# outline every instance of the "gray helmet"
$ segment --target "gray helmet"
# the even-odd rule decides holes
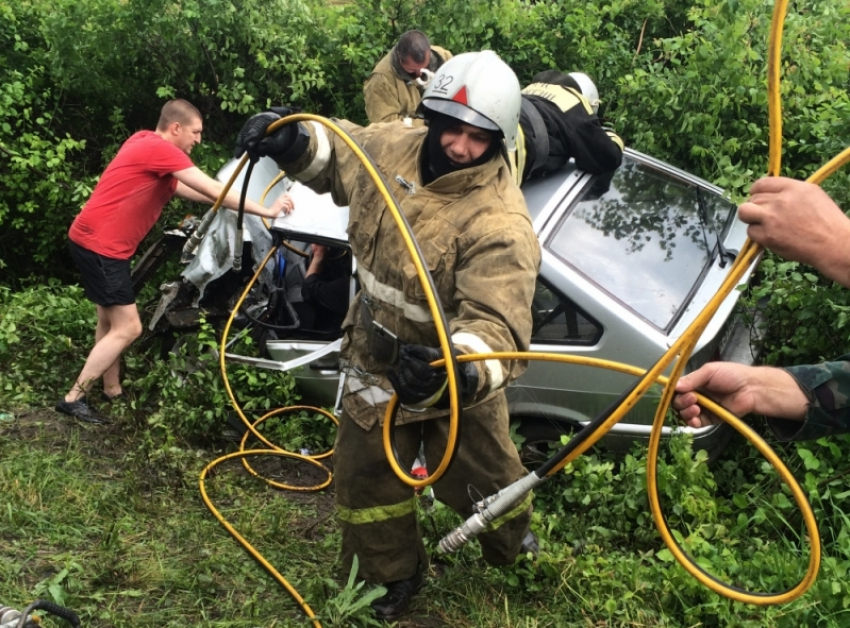
[[[580,72],[572,72],[567,75],[576,81],[582,94],[589,102],[594,113],[598,112],[600,101],[598,90],[591,78],[587,74]]]
[[[515,151],[521,103],[520,85],[516,76],[509,66],[492,51],[464,53],[453,57],[439,68],[423,94],[420,109],[435,111],[480,128],[501,133],[508,151]]]

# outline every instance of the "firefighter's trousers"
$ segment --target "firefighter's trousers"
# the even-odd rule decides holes
[[[389,464],[383,447],[381,426],[377,424],[368,432],[343,414],[336,438],[334,461],[337,506],[343,534],[342,553],[344,575],[349,574],[354,555],[358,555],[359,567],[358,577],[373,583],[384,583],[408,578],[414,575],[419,564],[427,568],[428,560],[419,529],[415,510],[416,502],[413,489],[398,479]],[[450,468],[433,487],[436,499],[449,506],[465,519],[472,515],[474,501],[493,494],[526,474],[509,434],[507,404],[503,393],[494,398],[476,407],[464,410],[458,451]],[[508,514],[493,523],[490,529],[479,536],[484,559],[491,565],[510,565],[518,554],[522,540],[529,527],[532,508],[530,495]],[[395,427],[395,439],[400,463],[409,470],[423,443],[427,466],[433,470],[444,456],[450,420],[446,418],[409,423]]]

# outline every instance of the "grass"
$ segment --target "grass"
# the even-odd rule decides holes
[[[215,365],[192,358],[192,369],[179,376],[180,359],[159,363],[133,349],[126,357],[133,400],[105,410],[115,418],[110,426],[79,425],[50,409],[53,392],[67,384],[57,363],[83,363],[93,322],[78,289],[36,290],[0,298],[0,603],[21,609],[37,597],[52,600],[79,613],[84,628],[186,627],[295,627],[311,625],[288,594],[226,533],[201,502],[198,481],[201,469],[236,445],[218,437],[229,409]],[[432,561],[430,577],[397,628],[724,627],[756,628],[845,627],[850,625],[850,523],[846,483],[850,436],[780,448],[813,504],[825,545],[821,573],[810,592],[785,606],[757,607],[730,601],[706,589],[674,562],[660,540],[647,507],[644,448],[618,459],[597,451],[584,455],[536,491],[533,527],[542,545],[539,557],[500,569],[486,567],[474,542],[455,555],[439,556],[436,545],[460,520],[439,504],[420,499],[420,520]],[[799,515],[775,474],[750,446],[737,442],[710,468],[684,437],[668,442],[658,472],[666,518],[698,561],[722,579],[759,591],[781,591],[795,584],[804,572],[809,553]],[[218,465],[204,484],[217,509],[295,588],[320,616],[324,628],[375,626],[363,604],[368,588],[357,589],[338,568],[339,534],[333,504],[333,488],[317,493],[281,492],[250,476],[237,461]],[[231,381],[248,403],[294,398],[290,381],[235,371]],[[331,426],[300,416],[268,427],[268,433],[295,443],[332,440]],[[312,470],[275,459],[255,460],[264,475],[313,483]],[[46,628],[65,624],[47,617]]]
[[[1,441],[6,449],[21,437],[28,445],[0,463],[0,484],[3,488],[1,528],[4,548],[0,579],[4,583],[3,602],[22,608],[34,595],[48,596],[86,618],[85,624],[106,626],[187,625],[301,625],[298,613],[278,588],[229,537],[201,503],[196,486],[197,474],[211,452],[191,452],[170,466],[167,474],[145,461],[126,460],[133,436],[114,429],[106,439],[98,429],[69,425],[52,412],[44,412],[5,427]],[[325,517],[314,527],[318,507],[314,497],[295,501],[260,486],[247,487],[247,479],[235,464],[208,484],[224,515],[256,544],[271,561],[289,565],[297,581],[304,569],[302,556],[326,565],[334,565],[334,544],[321,537],[336,535]],[[293,533],[310,527],[310,539]]]
[[[294,602],[223,530],[198,499],[197,474],[221,449],[172,448],[166,455],[151,456],[138,444],[144,427],[126,407],[115,424],[107,427],[74,424],[50,410],[22,411],[0,423],[0,540],[0,602],[21,608],[37,596],[51,599],[79,613],[85,626],[308,626]],[[430,582],[400,627],[463,626],[483,628],[585,626],[786,626],[820,608],[811,596],[784,609],[758,609],[732,603],[703,589],[678,567],[658,559],[660,546],[651,531],[604,529],[606,502],[615,498],[600,485],[583,487],[590,504],[583,508],[559,501],[576,483],[612,466],[609,460],[591,458],[572,481],[558,477],[539,494],[535,525],[544,550],[538,560],[499,570],[484,566],[474,545],[435,564]],[[309,494],[279,492],[248,476],[238,463],[227,463],[206,483],[211,497],[223,514],[293,585],[317,612],[338,607],[346,578],[338,572],[337,551],[339,540],[329,492]],[[436,541],[457,521],[438,505],[422,509],[422,522],[433,557]],[[340,626],[368,625],[362,617],[344,617]],[[46,626],[62,625],[49,619]]]

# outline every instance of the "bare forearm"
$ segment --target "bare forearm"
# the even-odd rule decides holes
[[[196,167],[173,173],[178,182],[176,194],[191,201],[213,203],[220,197],[224,189],[224,184],[206,175]],[[252,200],[246,198],[245,211],[249,213],[267,218],[275,218],[279,215],[281,210],[280,203],[276,202],[271,208],[266,208]],[[234,210],[239,208],[239,194],[231,189],[221,203],[224,207]]]
[[[276,218],[280,213],[271,208],[267,208],[248,198],[245,199],[245,212],[248,213],[270,219]],[[227,195],[222,201],[222,205],[227,208],[233,210],[238,210],[239,206],[239,195],[230,190]]]
[[[824,275],[830,279],[840,284],[846,288],[850,288],[850,252],[843,246],[832,249],[827,255],[814,262],[814,266]],[[844,243],[850,241],[850,229],[847,234],[848,239],[843,240]]]

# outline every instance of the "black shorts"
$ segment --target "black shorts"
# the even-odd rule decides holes
[[[130,261],[105,257],[82,247],[69,240],[69,249],[77,267],[82,275],[81,280],[87,298],[94,303],[103,307],[109,307],[119,305],[130,305],[135,303],[135,299],[130,272]]]

